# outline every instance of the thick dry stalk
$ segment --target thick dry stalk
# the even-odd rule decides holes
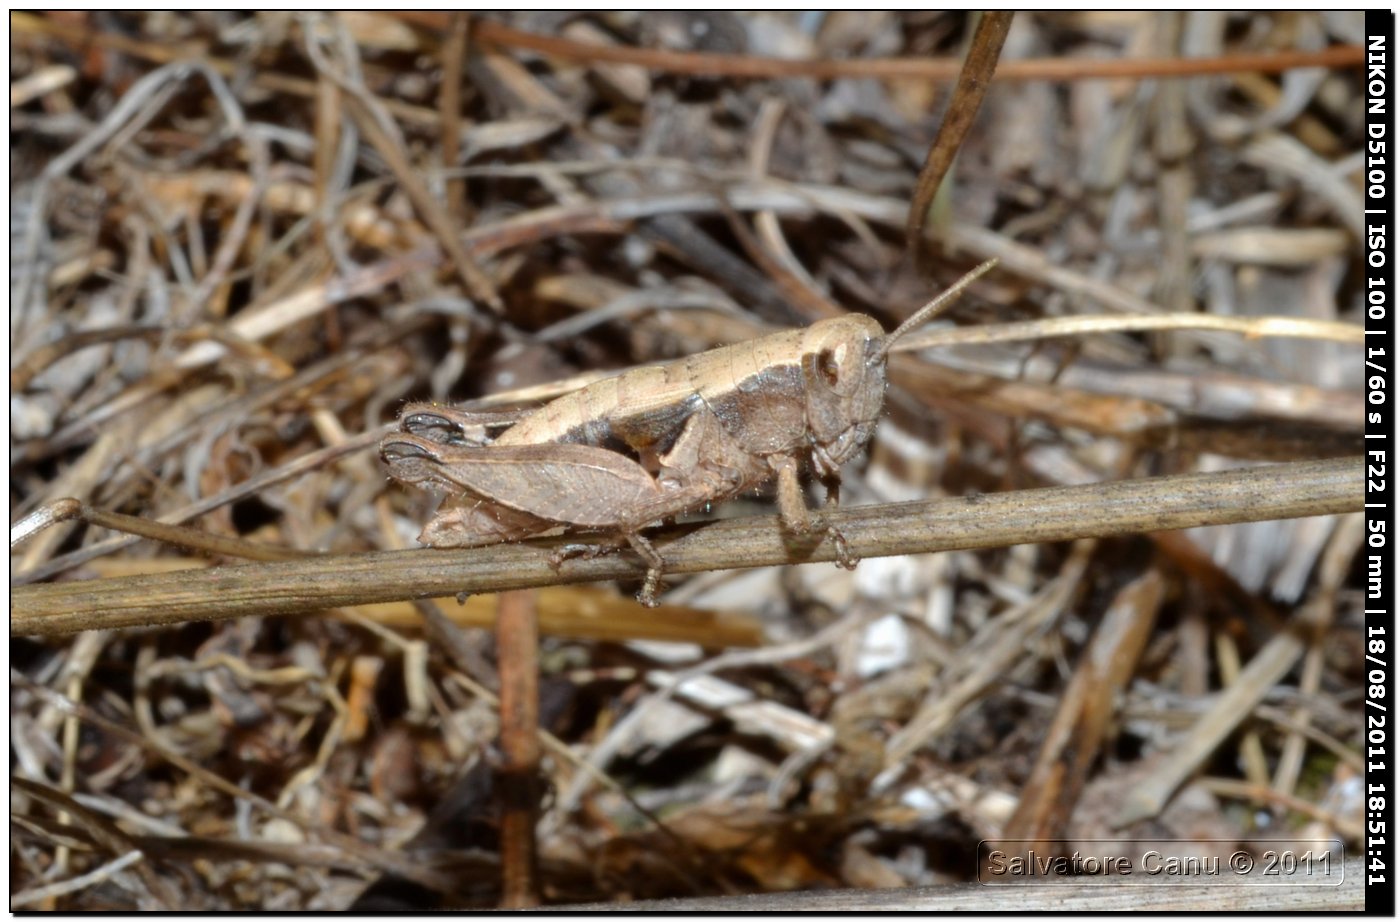
[[[22,635],[54,635],[94,629],[229,619],[252,615],[289,615],[365,603],[609,579],[640,579],[646,567],[628,554],[569,560],[553,568],[549,541],[468,549],[394,551],[103,580],[17,587],[12,590],[11,632]],[[1084,486],[1038,489],[933,501],[850,508],[823,513],[843,534],[855,557],[872,557],[1060,541],[1230,523],[1352,512],[1361,509],[1364,473],[1361,458],[1287,463],[1220,473],[1180,475]],[[836,560],[838,552],[829,538],[806,544],[783,532],[778,517],[753,517],[666,531],[653,539],[672,573]]]

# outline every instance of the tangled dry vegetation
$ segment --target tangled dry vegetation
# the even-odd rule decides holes
[[[1140,835],[1246,843],[1277,833],[1359,838],[1361,718],[1360,426],[1360,13],[1019,14],[998,73],[928,219],[926,276],[907,258],[905,218],[973,25],[967,14],[332,15],[102,12],[11,15],[11,522],[27,522],[11,563],[12,906],[32,908],[316,909],[498,905],[504,874],[547,903],[968,881],[976,841],[992,835],[1077,841]],[[448,554],[410,548],[435,499],[388,482],[373,446],[407,399],[465,402],[693,353],[852,309],[893,325],[971,266],[996,256],[1000,267],[894,366],[884,414],[868,454],[845,475],[851,533],[871,555],[852,573],[827,563],[679,573],[783,559],[765,495],[710,513],[730,520],[692,536],[720,556],[678,566],[657,612],[639,608],[627,555],[574,562],[553,578],[530,546]],[[496,596],[453,593],[591,577],[615,584],[545,586],[515,600],[539,611],[544,774],[535,879],[515,804],[492,771],[498,726]],[[179,529],[152,541],[124,533],[160,521],[210,535],[201,553]],[[1176,76],[1143,79],[1143,60]]]

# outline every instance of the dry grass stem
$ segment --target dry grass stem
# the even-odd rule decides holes
[[[906,247],[916,266],[928,271],[929,250],[924,239],[933,204],[979,111],[992,79],[1014,15],[1012,11],[985,11],[980,13],[957,81],[933,144],[929,149],[915,186],[906,222]]]

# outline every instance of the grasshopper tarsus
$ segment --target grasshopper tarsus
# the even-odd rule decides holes
[[[852,554],[846,539],[842,532],[836,526],[828,524],[825,529],[833,541],[837,555],[836,563],[838,567],[848,570],[854,570],[859,563],[860,559]]]
[[[548,561],[550,567],[557,572],[561,567],[564,561],[572,559],[591,559],[620,551],[623,546],[623,539],[619,537],[599,543],[573,543],[561,545],[551,555]]]
[[[836,551],[836,565],[844,569],[854,570],[860,560],[850,550],[847,540],[839,528],[830,522],[826,516],[819,512],[804,510],[800,530],[791,523],[787,526],[795,535],[824,535],[830,538]]]
[[[648,569],[643,585],[635,598],[639,603],[648,608],[656,608],[660,604],[656,597],[656,593],[662,574],[660,570]]]

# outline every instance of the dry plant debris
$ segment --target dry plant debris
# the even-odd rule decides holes
[[[915,189],[977,19],[964,13],[336,13],[11,13],[11,595],[11,681],[12,907],[72,910],[429,908],[724,895],[765,890],[926,886],[970,878],[976,841],[991,835],[1074,841],[1141,834],[1247,843],[1280,832],[1360,837],[1360,474],[1359,241],[1361,146],[1360,13],[1022,13],[1011,23],[996,76],[935,196]],[[523,405],[619,369],[675,358],[849,309],[893,325],[975,263],[995,256],[1000,268],[892,362],[886,409],[868,455],[847,469],[842,505],[873,556],[851,573],[824,563],[680,573],[794,559],[774,536],[769,495],[713,510],[717,531],[683,523],[663,609],[640,610],[634,561],[604,556],[550,577],[533,546],[483,549],[476,588],[612,579],[617,587],[554,585],[518,600],[540,618],[539,746],[509,729],[515,766],[539,757],[547,786],[534,841],[522,842],[521,784],[498,783],[497,659],[487,598],[453,601],[453,558],[411,548],[434,499],[390,485],[373,447],[408,399]],[[930,276],[910,267],[905,222],[923,229],[914,246]]]

